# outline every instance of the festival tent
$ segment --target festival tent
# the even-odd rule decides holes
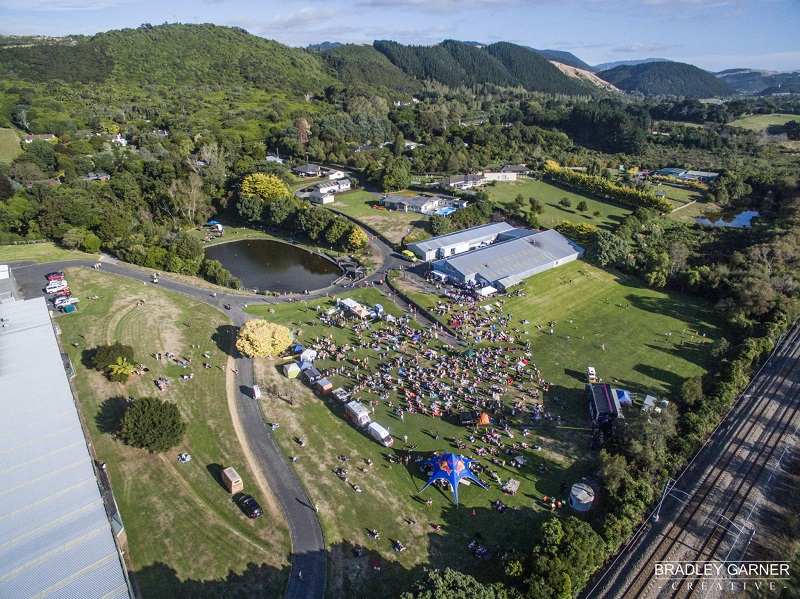
[[[300,343],[296,344],[291,348],[293,353],[297,354],[302,352],[304,348],[303,347]]]
[[[308,361],[302,361],[298,363],[300,370],[305,370],[314,367],[312,363]]]
[[[483,412],[480,416],[478,420],[478,424],[481,425],[490,425],[491,421],[487,413]]]
[[[625,390],[612,388],[611,390],[617,399],[620,404],[632,405],[632,399],[629,391]]]
[[[285,375],[289,378],[294,378],[298,377],[301,372],[301,369],[298,363],[294,362],[290,362],[292,363],[287,363],[283,365],[283,371]]]
[[[450,453],[447,453],[433,458],[423,463],[433,467],[433,472],[425,486],[421,490],[421,492],[436,480],[444,480],[449,483],[453,492],[456,505],[458,505],[458,484],[464,479],[469,479],[485,489],[487,488],[469,469],[468,464],[478,461],[473,459],[469,459]]]
[[[300,356],[301,361],[312,361],[317,358],[317,351],[310,349],[305,349]]]
[[[476,354],[475,350],[471,349],[465,350],[467,351],[462,352],[462,356],[469,357],[474,357]]]

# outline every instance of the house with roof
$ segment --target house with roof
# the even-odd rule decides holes
[[[23,138],[24,143],[29,144],[36,140],[42,140],[46,141],[53,142],[57,141],[57,137],[52,134],[31,134],[33,135],[28,135]]]
[[[585,250],[555,230],[549,230],[538,232],[513,227],[496,236],[494,241],[481,247],[433,262],[432,266],[433,270],[446,276],[448,280],[460,285],[476,285],[482,287],[488,286],[501,290],[506,290],[532,276],[581,258]]]
[[[389,209],[404,212],[415,212],[423,214],[432,214],[440,205],[442,199],[438,197],[418,196],[408,196],[386,195],[380,198],[379,204]]]
[[[119,147],[127,147],[127,140],[118,133],[115,135],[110,135],[106,137],[110,142]]]
[[[293,168],[292,171],[295,175],[302,177],[317,177],[321,175],[322,171],[321,167],[317,165],[311,164],[305,164]]]
[[[106,181],[110,180],[111,176],[110,174],[103,172],[96,173],[92,172],[82,177],[82,180],[89,181]]]
[[[324,176],[331,181],[340,180],[347,178],[346,173],[340,170],[332,169],[326,172]]]
[[[457,175],[452,177],[445,178],[440,181],[440,186],[459,190],[464,190],[479,186],[485,185],[488,181],[482,172],[479,174]]]
[[[307,198],[311,203],[323,205],[332,203],[335,201],[334,194],[317,190],[314,190],[307,195]]]
[[[327,181],[318,183],[315,187],[317,191],[324,193],[338,193],[351,190],[351,185],[349,179],[339,179],[341,180]]]
[[[513,173],[517,175],[529,175],[532,171],[526,165],[522,164],[518,164],[516,165],[506,165],[501,168],[499,172],[506,173]]]

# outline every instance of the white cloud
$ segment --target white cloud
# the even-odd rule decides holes
[[[651,44],[633,43],[628,45],[615,47],[611,49],[612,52],[623,53],[635,53],[639,54],[646,53],[659,52],[677,47],[677,45],[665,44]]]

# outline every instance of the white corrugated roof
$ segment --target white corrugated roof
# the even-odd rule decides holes
[[[44,297],[31,300],[0,305],[0,316],[3,320],[0,330],[0,479],[4,482],[0,494],[0,597],[130,597],[130,592],[96,478]]]

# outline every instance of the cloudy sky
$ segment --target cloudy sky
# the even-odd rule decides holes
[[[0,0],[0,33],[49,35],[86,34],[137,26],[146,22],[155,25],[167,22],[204,23],[241,27],[254,34],[297,47],[324,41],[369,43],[378,38],[412,44],[432,44],[447,38],[483,42],[507,41],[539,48],[567,50],[592,65],[603,62],[658,57],[688,62],[713,71],[738,67],[778,70],[800,70],[800,0],[315,0],[157,0]]]

